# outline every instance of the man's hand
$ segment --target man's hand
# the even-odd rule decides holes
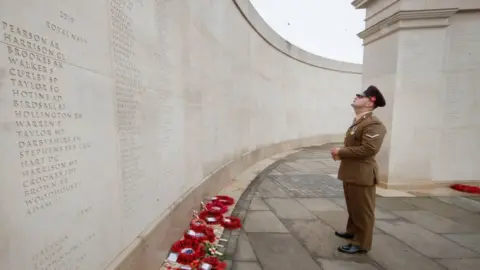
[[[340,160],[340,159],[338,155],[338,150],[339,152],[340,148],[332,148],[331,151],[331,155],[333,160]]]

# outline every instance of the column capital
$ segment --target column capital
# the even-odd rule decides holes
[[[411,10],[399,11],[371,26],[358,34],[358,36],[364,40],[364,45],[365,45],[390,34],[402,29],[429,28],[447,27],[449,24],[448,18],[454,14],[460,9],[456,8],[449,8],[451,9],[421,10]]]

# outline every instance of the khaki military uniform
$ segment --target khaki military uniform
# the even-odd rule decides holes
[[[346,134],[344,142],[344,147],[338,151],[338,157],[341,161],[338,174],[338,178],[343,181],[344,190],[347,208],[349,216],[346,229],[348,233],[354,235],[352,242],[367,251],[371,249],[373,232],[375,219],[374,213],[375,207],[375,186],[377,182],[378,172],[378,167],[374,157],[379,151],[386,133],[386,128],[379,119],[370,112],[366,114],[352,124]]]

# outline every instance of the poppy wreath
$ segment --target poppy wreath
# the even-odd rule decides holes
[[[218,257],[207,257],[203,259],[202,259],[200,263],[200,267],[201,267],[206,264],[211,266],[211,269],[214,270],[222,270],[226,269],[226,263],[219,260]]]
[[[219,224],[223,216],[222,214],[216,213],[211,213],[206,210],[200,212],[199,217],[201,219],[205,221],[206,221],[207,224],[212,225]]]
[[[226,229],[233,230],[241,228],[242,226],[240,218],[232,216],[228,217],[225,217],[221,218],[220,222],[221,226],[225,228]]]
[[[185,239],[189,239],[193,241],[202,242],[207,241],[211,242],[215,242],[216,238],[216,236],[212,228],[205,226],[201,227],[197,227],[197,230],[191,229],[186,232],[185,231],[184,237]]]
[[[223,195],[219,195],[217,196],[212,198],[212,202],[219,203],[220,203],[226,206],[230,206],[234,204],[234,202],[235,202],[233,198],[228,196]]]
[[[203,257],[205,253],[204,247],[202,243],[189,239],[180,240],[175,242],[171,249],[171,251],[178,254],[177,263],[185,265],[188,265],[194,261]]]
[[[207,211],[214,214],[223,214],[227,212],[228,210],[227,206],[222,204],[223,203],[216,202],[213,202],[206,204],[205,209]]]
[[[166,270],[181,270],[181,268],[177,267],[170,266],[166,266]]]
[[[196,231],[200,230],[203,227],[207,226],[207,222],[205,220],[198,218],[196,218],[192,220],[190,224],[190,229]]]
[[[467,185],[463,184],[455,184],[451,185],[451,188],[458,191],[475,194],[480,194],[480,187],[476,186]]]

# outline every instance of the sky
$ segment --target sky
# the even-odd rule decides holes
[[[351,4],[352,0],[250,0],[261,16],[270,26],[274,30],[281,36],[293,44],[309,52],[325,57],[337,60],[358,63],[362,63],[363,59],[363,51],[362,40],[356,35],[364,29],[365,10],[356,10]]]

